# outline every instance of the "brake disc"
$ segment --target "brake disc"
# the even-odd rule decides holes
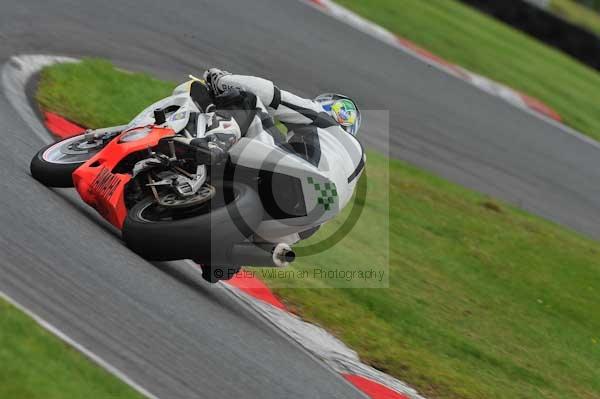
[[[175,193],[168,193],[162,196],[159,196],[159,205],[168,208],[180,208],[195,207],[208,201],[214,197],[216,191],[213,186],[206,184],[199,189],[197,193],[191,196],[185,196],[187,197],[180,196]]]

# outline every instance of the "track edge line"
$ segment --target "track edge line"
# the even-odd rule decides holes
[[[47,321],[30,309],[23,305],[13,298],[4,292],[0,290],[0,299],[4,300],[16,308],[35,321],[38,325],[81,353],[102,368],[128,385],[136,391],[150,399],[160,399],[142,387],[120,370],[112,365],[78,342],[70,337],[58,328]]]

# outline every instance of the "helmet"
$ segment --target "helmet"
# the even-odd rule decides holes
[[[335,121],[339,123],[342,128],[352,135],[356,136],[361,123],[361,113],[354,101],[347,97],[339,94],[326,93],[318,96],[314,101],[320,104],[325,111],[333,117]]]

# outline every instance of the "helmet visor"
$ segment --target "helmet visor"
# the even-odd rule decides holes
[[[360,113],[353,101],[346,98],[340,98],[338,99],[333,99],[329,101],[325,101],[321,103],[323,109],[327,112],[349,133],[355,136],[360,125]]]

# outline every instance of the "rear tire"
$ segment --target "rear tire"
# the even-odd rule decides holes
[[[246,184],[227,182],[217,188],[217,192],[214,198],[204,205],[204,213],[179,219],[167,220],[151,219],[151,207],[157,207],[153,197],[145,198],[130,209],[122,229],[123,239],[132,250],[148,260],[163,260],[194,259],[204,265],[223,264],[232,245],[242,242],[252,235],[263,217],[263,209],[258,194]]]

